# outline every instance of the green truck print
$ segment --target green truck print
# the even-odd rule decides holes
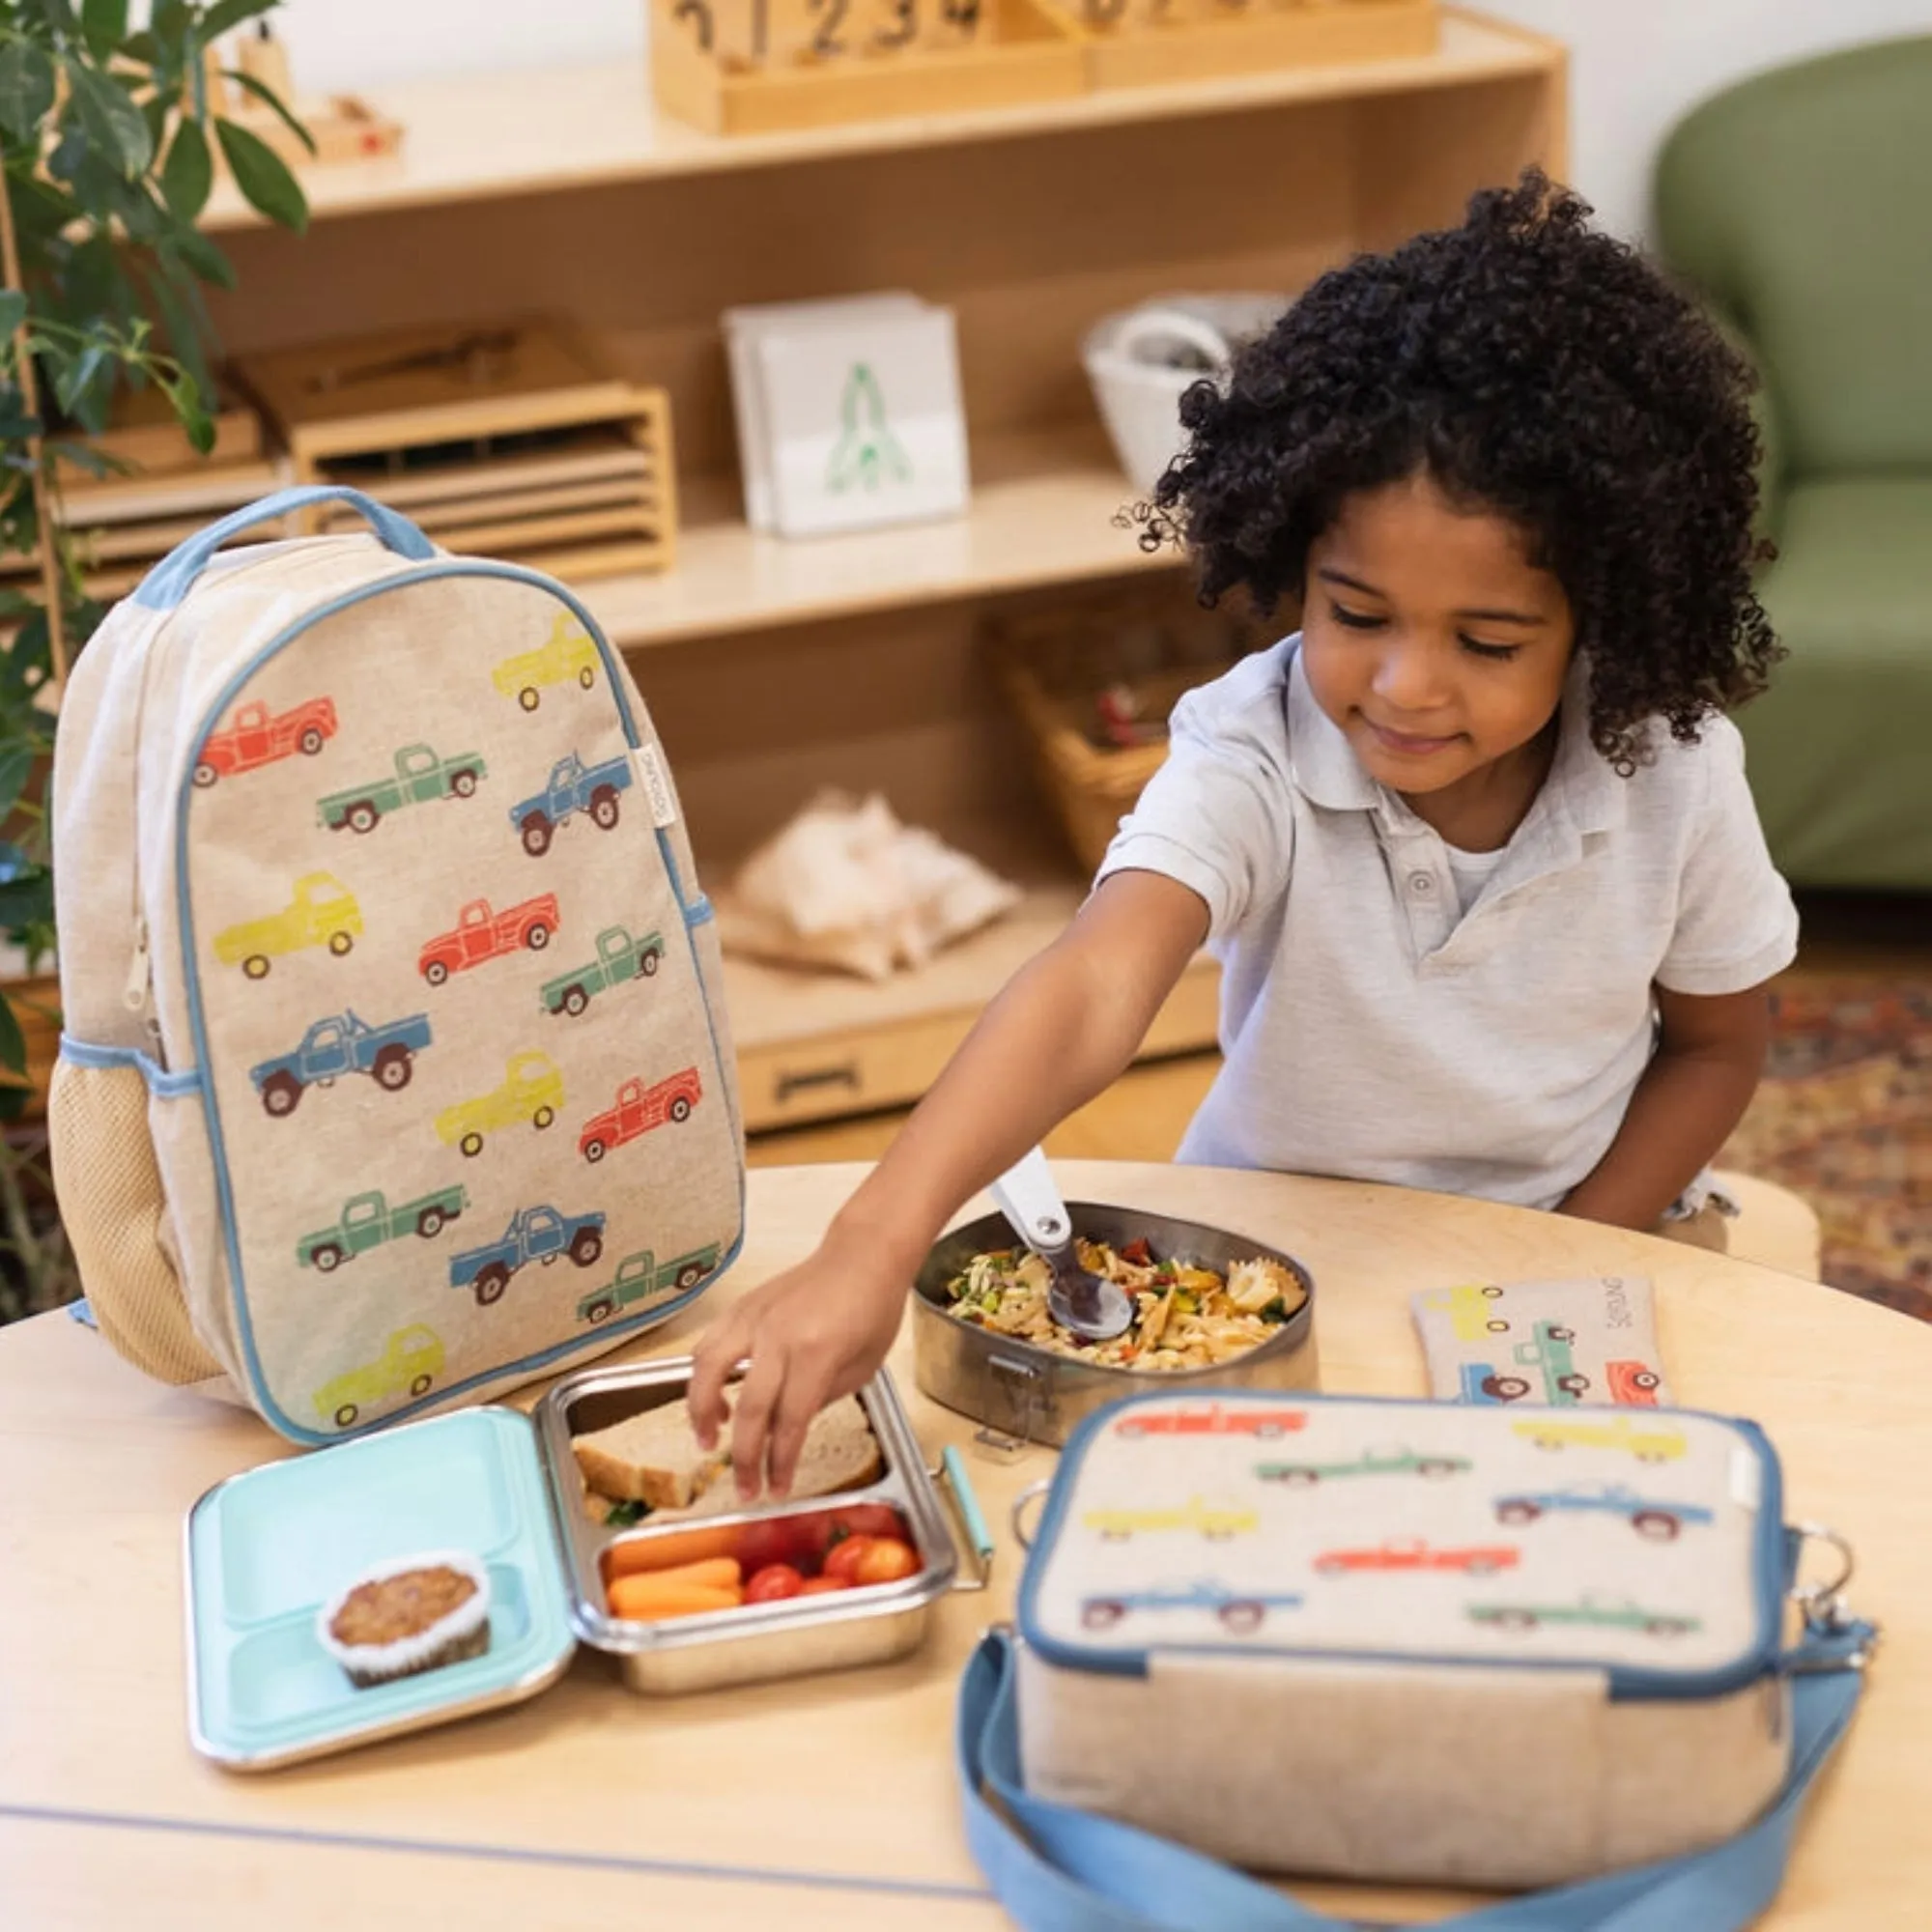
[[[622,925],[612,925],[598,932],[596,960],[548,981],[540,988],[540,1003],[547,1013],[581,1015],[594,995],[618,983],[656,973],[664,955],[664,940],[656,930],[635,940]]]
[[[582,1299],[577,1310],[579,1320],[598,1324],[620,1310],[653,1295],[694,1288],[717,1267],[721,1248],[716,1243],[659,1264],[651,1250],[636,1252],[622,1259],[611,1281]]]
[[[329,1272],[356,1255],[409,1234],[431,1239],[469,1206],[467,1191],[460,1185],[453,1185],[391,1208],[381,1191],[366,1191],[349,1199],[334,1224],[301,1237],[296,1249],[298,1265]]]
[[[361,834],[373,831],[383,816],[428,800],[446,797],[469,798],[488,772],[484,759],[474,752],[442,759],[427,745],[413,744],[394,753],[394,774],[334,792],[317,801],[317,822],[331,830],[349,829]]]

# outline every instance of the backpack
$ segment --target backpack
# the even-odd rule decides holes
[[[529,1379],[668,1319],[735,1259],[743,1228],[743,1142],[715,932],[659,743],[624,664],[572,592],[534,570],[442,554],[409,521],[353,490],[303,487],[238,511],[182,545],[106,617],[69,680],[57,731],[52,793],[64,1037],[47,1104],[57,1191],[95,1326],[148,1375],[244,1400],[292,1441],[318,1444]],[[224,540],[325,498],[353,504],[375,533],[294,538],[215,554]]]

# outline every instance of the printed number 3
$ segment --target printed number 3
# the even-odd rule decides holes
[[[892,11],[895,24],[892,29],[879,31],[874,37],[875,44],[888,48],[904,45],[915,37],[917,29],[917,0],[893,0]]]

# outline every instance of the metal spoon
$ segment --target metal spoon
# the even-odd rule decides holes
[[[988,1190],[997,1207],[1029,1248],[1046,1262],[1052,1276],[1048,1297],[1049,1313],[1060,1324],[1088,1341],[1106,1341],[1123,1332],[1132,1319],[1132,1303],[1120,1288],[1088,1270],[1079,1262],[1068,1214],[1042,1151],[1037,1147],[991,1183]]]

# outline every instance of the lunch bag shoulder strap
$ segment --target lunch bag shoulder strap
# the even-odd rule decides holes
[[[1019,1758],[1013,1639],[998,1630],[983,1637],[961,1682],[955,1740],[969,1845],[998,1898],[1025,1932],[1348,1932],[1348,1923],[1313,1912],[1222,1862],[1133,1827],[1033,1796],[1024,1787]],[[1439,1922],[1436,1932],[1741,1932],[1765,1911],[1779,1889],[1804,1798],[1851,1722],[1862,1685],[1861,1662],[1873,1635],[1871,1626],[1852,1623],[1809,1635],[1791,1656],[1793,1746],[1790,1774],[1775,1801],[1751,1826],[1717,1847],[1520,1896]]]

